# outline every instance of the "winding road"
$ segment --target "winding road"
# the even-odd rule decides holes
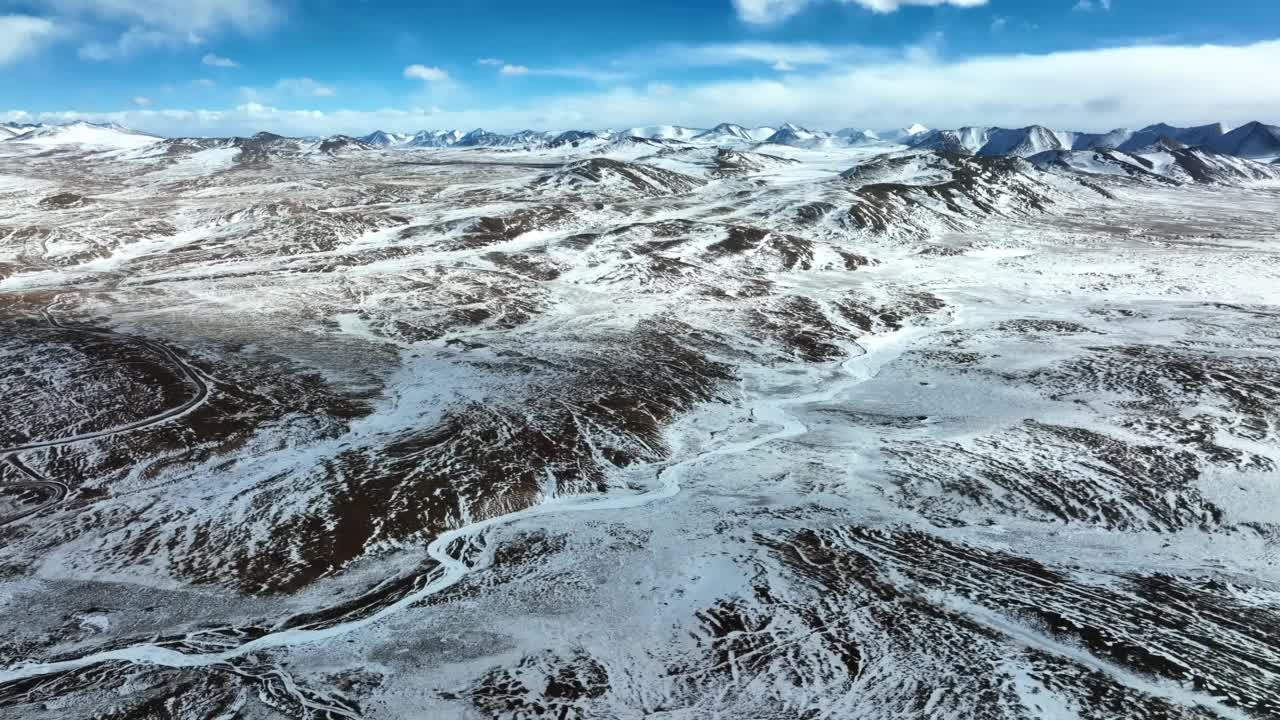
[[[522,511],[477,522],[440,535],[427,548],[428,555],[437,563],[432,581],[368,615],[322,627],[286,627],[287,620],[277,625],[278,629],[232,647],[213,652],[183,651],[149,641],[54,662],[21,664],[0,671],[0,685],[70,672],[105,663],[114,662],[175,668],[216,667],[274,685],[305,708],[328,717],[360,720],[360,711],[339,699],[317,696],[297,684],[283,666],[273,666],[265,675],[247,672],[237,663],[262,651],[327,642],[382,621],[458,584],[469,575],[486,570],[492,562],[492,554],[482,554],[480,562],[469,564],[449,551],[460,543],[465,547],[492,529],[536,518],[569,513],[600,512],[641,508],[672,498],[682,491],[681,482],[690,469],[712,458],[743,454],[775,442],[798,438],[810,430],[792,408],[829,403],[857,386],[876,377],[882,368],[923,337],[964,323],[963,311],[953,304],[950,324],[927,327],[916,326],[858,341],[865,352],[842,363],[843,378],[820,389],[792,397],[763,396],[747,409],[756,427],[777,428],[755,438],[712,446],[675,462],[655,464],[657,486],[645,493],[556,497]],[[1207,704],[1223,717],[1247,720],[1244,714],[1215,700],[1154,684],[1081,653],[984,613],[975,619],[1027,646],[1068,655],[1117,681],[1171,701]]]
[[[4,526],[36,514],[61,502],[69,495],[70,488],[64,483],[46,478],[26,466],[16,454],[11,454],[0,460],[17,470],[21,474],[26,476],[28,480],[0,484],[0,491],[8,493],[20,493],[27,490],[38,490],[43,489],[51,491],[52,495],[50,499],[41,505],[0,518],[0,526]]]
[[[488,530],[529,519],[560,514],[635,509],[666,500],[681,492],[680,480],[689,469],[713,457],[742,454],[776,441],[798,437],[809,430],[788,408],[831,401],[848,390],[876,376],[882,366],[897,357],[909,345],[922,336],[936,332],[937,328],[909,327],[902,330],[861,340],[863,353],[851,358],[840,366],[845,378],[821,390],[790,398],[763,397],[749,409],[756,423],[780,428],[750,440],[726,443],[658,469],[658,486],[648,492],[622,495],[556,497],[525,510],[480,521],[442,534],[427,546],[427,554],[439,564],[436,579],[369,615],[321,628],[295,628],[279,629],[220,652],[184,652],[150,642],[90,654],[58,662],[22,664],[0,671],[0,683],[72,671],[105,662],[128,662],[178,668],[189,668],[221,665],[260,651],[322,642],[373,625],[459,583],[465,576],[487,569],[488,561],[471,565],[454,557],[448,550],[460,541],[469,543]]]
[[[60,302],[60,297],[41,312],[51,329],[102,337],[122,338],[140,344],[171,362],[196,390],[195,394],[181,405],[152,416],[113,428],[87,433],[78,434],[56,440],[38,441],[0,449],[0,462],[8,464],[30,480],[0,484],[0,493],[44,488],[53,491],[53,497],[43,505],[0,518],[1,527],[31,516],[60,503],[69,495],[70,489],[67,484],[47,478],[26,466],[22,461],[19,454],[27,451],[57,448],[110,437],[147,428],[185,416],[205,403],[212,392],[204,376],[172,350],[156,342],[108,330],[67,325],[58,320],[50,310]]]

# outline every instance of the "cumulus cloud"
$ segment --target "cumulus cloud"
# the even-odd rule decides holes
[[[21,15],[2,15],[0,19],[0,66],[15,62],[29,56],[54,39],[59,33],[59,27],[48,19]]]
[[[739,18],[745,22],[756,24],[771,24],[790,18],[822,0],[733,0]],[[964,8],[979,7],[987,4],[988,0],[834,0],[844,4],[854,4],[876,13],[885,14],[894,12],[905,6],[940,6],[947,5]]]
[[[526,75],[530,73],[530,69],[527,66],[506,64],[500,69],[499,73],[504,76],[513,76]]]
[[[1280,118],[1280,93],[1270,78],[1280,77],[1280,40],[1242,46],[1138,46],[1032,55],[1001,55],[947,62],[928,55],[913,55],[851,67],[827,68],[760,79],[678,86],[667,84],[553,96],[510,107],[424,111],[393,109],[369,111],[278,110],[260,102],[225,111],[140,109],[108,114],[56,113],[36,118],[48,122],[67,117],[116,122],[161,134],[224,134],[263,129],[292,134],[363,133],[375,128],[400,131],[434,128],[556,129],[622,127],[668,123],[707,127],[726,121],[764,125],[789,120],[817,127],[898,127],[917,122],[934,127],[1046,124],[1057,128],[1097,131],[1164,121],[1176,124],[1200,124],[1220,120],[1231,124]]]
[[[131,103],[138,107],[148,107],[152,104],[152,100],[150,98],[143,96],[136,96],[131,99]]]
[[[435,67],[430,67],[419,64],[413,64],[404,69],[403,74],[405,78],[414,79],[418,79],[428,83],[444,83],[450,81],[450,76],[448,72],[442,69]]]
[[[501,66],[505,65],[504,61],[500,59],[494,58],[481,58],[477,60],[477,64],[481,65],[492,66]]]
[[[204,55],[201,61],[203,65],[224,68],[235,68],[239,67],[239,63],[231,59],[211,53]]]

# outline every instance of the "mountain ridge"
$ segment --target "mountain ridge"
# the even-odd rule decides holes
[[[623,131],[576,129],[555,132],[529,129],[507,134],[479,128],[466,132],[459,130],[421,130],[411,134],[377,130],[365,135],[334,135],[323,138],[293,138],[298,141],[317,142],[344,137],[375,149],[470,148],[546,148],[574,146],[586,140],[619,141],[634,139],[666,143],[743,147],[761,145],[775,145],[806,149],[830,149],[882,144],[984,156],[1009,155],[1026,158],[1052,151],[1116,150],[1130,153],[1155,151],[1169,143],[1190,147],[1202,147],[1213,152],[1252,159],[1280,158],[1280,126],[1254,121],[1230,130],[1221,123],[1184,127],[1159,122],[1136,130],[1121,128],[1101,133],[1060,130],[1039,124],[1014,129],[995,126],[966,126],[950,129],[929,129],[919,124],[889,132],[848,127],[831,133],[791,123],[753,128],[725,122],[708,129],[676,125],[637,126]],[[126,148],[164,140],[159,136],[135,131],[117,124],[77,121],[61,125],[37,125],[13,123],[0,124],[0,142],[45,145],[79,145]]]

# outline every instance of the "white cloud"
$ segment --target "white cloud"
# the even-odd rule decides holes
[[[59,27],[48,19],[21,15],[0,15],[0,66],[15,62],[29,56],[54,39],[59,33]]]
[[[772,66],[775,71],[782,72],[793,72],[797,70],[792,64],[784,60],[779,60]]]
[[[564,68],[533,69],[530,73],[536,75],[583,80],[598,83],[614,83],[626,80],[628,76],[624,73],[586,68],[571,67]]]
[[[92,42],[81,47],[78,52],[79,57],[86,60],[102,62],[129,56],[147,50],[161,48],[172,48],[198,44],[203,41],[197,35],[176,35],[166,32],[135,27],[121,34],[115,41],[110,43]]]
[[[405,78],[414,79],[419,79],[429,83],[445,83],[450,81],[450,76],[448,72],[442,69],[434,67],[430,67],[419,64],[413,64],[404,69],[403,74]]]
[[[495,58],[481,58],[477,60],[477,64],[481,65],[492,66],[501,66],[505,64],[503,60]]]
[[[29,123],[34,121],[32,114],[26,111],[5,111],[0,113],[0,122],[25,123]]]
[[[1009,18],[1002,16],[997,16],[992,21],[990,26],[991,32],[999,32],[1004,30],[1008,26]]]
[[[184,0],[180,3],[169,0],[42,0],[45,6],[61,15],[88,17],[117,22],[130,26],[179,34],[192,33],[203,34],[227,28],[248,32],[262,30],[278,20],[282,14],[275,0]]]
[[[239,63],[231,59],[211,53],[204,55],[201,61],[203,65],[224,68],[235,68],[239,67]]]
[[[499,75],[508,77],[523,76],[556,77],[589,81],[599,83],[612,83],[619,82],[628,78],[626,74],[619,72],[580,67],[554,68],[532,68],[523,65],[505,64],[499,70]]]
[[[1095,10],[1100,10],[1106,12],[1111,10],[1112,6],[1111,0],[1078,0],[1073,10],[1083,12],[1091,12]]]
[[[858,46],[840,46],[798,43],[743,42],[692,46],[669,45],[655,53],[633,54],[619,61],[620,65],[681,66],[725,66],[756,63],[774,66],[781,63],[794,67],[832,65],[842,63],[863,62],[887,58],[892,53],[883,49]]]
[[[308,77],[284,78],[276,83],[275,90],[289,95],[309,97],[333,97],[337,93],[332,87],[322,84]]]
[[[745,22],[756,24],[770,24],[779,22],[798,14],[810,6],[824,0],[733,0],[738,17]],[[940,6],[947,5],[965,8],[978,7],[987,4],[988,0],[834,0],[846,4],[855,4],[876,13],[884,14],[894,12],[905,6]]]
[[[152,104],[152,100],[150,98],[143,96],[136,96],[131,99],[131,103],[138,107],[148,107]]]
[[[56,113],[34,117],[46,122],[80,118],[115,122],[163,134],[231,134],[266,129],[289,134],[363,133],[375,128],[397,131],[437,128],[549,129],[622,127],[669,123],[706,127],[725,121],[764,125],[789,120],[812,126],[892,128],[920,122],[933,127],[988,124],[1018,126],[1039,123],[1059,128],[1098,131],[1163,121],[1186,125],[1220,121],[1237,124],[1256,119],[1273,122],[1280,118],[1280,91],[1271,79],[1280,76],[1279,40],[1243,46],[1141,46],[1032,55],[989,56],[947,62],[928,55],[910,55],[896,59],[761,79],[679,86],[666,84],[546,97],[526,104],[481,109],[333,111],[275,109],[261,101],[225,111],[140,109],[106,114]]]
[[[296,78],[284,78],[267,88],[243,86],[239,88],[240,97],[248,104],[266,103],[275,102],[288,98],[329,98],[337,95],[336,90],[309,77],[300,77]],[[199,81],[195,83],[202,86],[211,87],[215,84],[211,81]]]
[[[144,50],[202,45],[210,35],[228,30],[246,33],[262,31],[277,22],[283,16],[275,0],[185,0],[178,2],[167,0],[42,0],[42,7],[64,23],[112,27],[117,33],[112,40],[99,39],[89,42],[80,48],[79,56],[85,60],[102,61],[121,58]]]
[[[851,1],[876,13],[892,13],[905,6],[939,6],[948,5],[963,8],[981,7],[987,4],[988,0],[853,0]],[[851,0],[842,0],[847,3]]]

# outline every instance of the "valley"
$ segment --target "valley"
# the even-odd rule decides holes
[[[1038,131],[820,132],[724,125],[708,130],[663,127],[607,132],[394,135],[161,139],[98,125],[0,141],[0,394],[6,401],[0,442],[0,717],[25,718],[824,718],[1269,718],[1280,714],[1280,252],[1280,168],[1265,154],[1268,129],[1150,128],[1088,143]]]

